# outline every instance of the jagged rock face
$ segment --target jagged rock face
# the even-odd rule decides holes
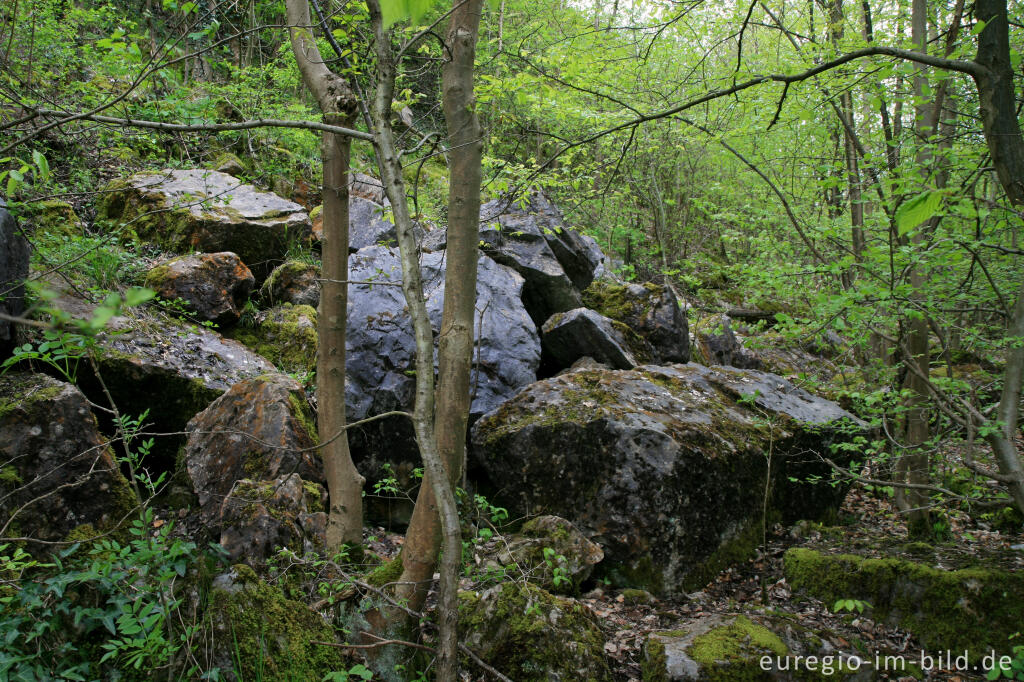
[[[542,347],[546,365],[559,370],[567,368],[583,357],[589,357],[596,361],[618,369],[631,369],[638,364],[628,347],[625,337],[614,326],[611,320],[590,309],[580,308],[552,316],[542,327]]]
[[[620,284],[608,279],[600,279],[593,282],[583,293],[582,298],[585,305],[618,323],[617,328],[623,335],[638,361],[655,364],[663,364],[688,361],[690,356],[687,319],[670,289],[652,283],[640,284]]]
[[[480,210],[480,231],[481,249],[494,260],[515,270],[525,279],[522,296],[523,302],[535,323],[540,326],[552,315],[582,306],[579,293],[549,244],[544,229],[551,218],[543,213],[538,214],[519,209],[508,200],[500,199],[485,203]]]
[[[20,316],[24,309],[24,288],[22,284],[28,275],[29,265],[29,247],[27,242],[19,232],[17,222],[7,210],[5,202],[0,198],[0,293],[0,312],[10,316]],[[15,345],[15,330],[12,322],[0,319],[0,359],[7,357]]]
[[[320,297],[320,284],[317,280],[320,276],[320,270],[316,265],[299,261],[293,260],[286,262],[274,269],[259,291],[261,301],[265,304],[273,306],[288,303],[295,305],[307,305],[317,309]]]
[[[96,531],[106,530],[129,517],[137,501],[129,485],[120,472],[105,439],[101,436],[85,396],[74,386],[43,375],[14,372],[0,376],[0,526],[0,535],[7,537],[30,537],[50,541],[61,541],[76,527],[91,523]]]
[[[253,288],[255,280],[251,272],[235,253],[228,252],[208,254],[198,254],[177,257],[155,267],[147,273],[146,286],[151,288],[164,299],[183,299],[200,320],[210,321],[222,326],[231,326],[237,322]]]
[[[578,602],[553,595],[531,584],[507,581],[481,593],[459,592],[459,618],[460,638],[482,658],[514,680],[525,682],[551,682],[585,680],[598,682],[612,679],[604,651],[604,637],[593,613]]]
[[[319,482],[323,480],[322,463],[314,448],[317,434],[301,387],[295,380],[283,375],[270,374],[237,383],[189,423],[186,429],[189,433],[184,452],[185,465],[199,500],[201,518],[206,524],[219,529],[222,503],[237,481],[244,479],[263,481],[294,473],[308,481]]]
[[[838,506],[846,489],[840,486],[806,484],[808,476],[830,477],[830,468],[818,455],[845,461],[849,456],[829,451],[829,445],[859,433],[863,425],[833,403],[807,393],[773,374],[692,365],[642,366],[630,371],[580,370],[535,383],[475,424],[472,431],[473,456],[499,491],[499,500],[518,514],[554,513],[570,520],[605,549],[606,559],[600,566],[613,581],[671,595],[682,594],[729,563],[747,557],[760,539],[765,478],[771,454],[770,511],[786,520],[816,518]],[[751,402],[740,402],[741,395],[757,395]]]
[[[296,474],[286,474],[273,480],[257,481],[247,479],[237,480],[221,506],[220,514],[222,529],[219,542],[229,555],[231,562],[244,561],[252,565],[264,562],[282,548],[288,548],[300,556],[324,549],[327,520],[327,492],[320,484],[304,481]]]
[[[382,284],[351,284],[349,290],[346,399],[349,422],[391,410],[412,408],[415,378],[413,374],[415,346],[411,322],[401,288],[401,267],[397,251],[378,244],[350,256],[350,279],[354,281],[374,281]],[[540,344],[535,327],[519,298],[524,282],[515,272],[482,255],[478,261],[476,338],[471,419],[493,409],[518,390],[535,380],[540,358]],[[381,419],[351,432],[353,452],[364,461],[360,467],[363,474],[371,478],[382,461],[395,462],[407,457],[419,461],[407,418]],[[440,328],[445,277],[445,255],[435,253],[422,255],[421,268],[428,311],[435,336]]]
[[[350,174],[349,185],[349,189],[350,197],[358,197],[383,205],[388,203],[385,194],[384,188],[381,181],[367,174],[357,172]]]
[[[309,217],[301,205],[243,183],[225,173],[201,170],[167,170],[137,174],[109,185],[101,197],[97,219],[116,222],[110,227],[128,230],[173,252],[186,253],[197,251],[207,253],[230,251],[235,253],[250,267],[258,282],[262,282],[273,268],[282,262],[291,242],[311,240],[311,227]]]
[[[317,311],[308,305],[298,305],[284,304],[259,313],[254,321],[254,327],[239,328],[234,331],[234,338],[252,349],[284,370],[290,372],[311,372],[316,370],[318,341],[317,328]]]

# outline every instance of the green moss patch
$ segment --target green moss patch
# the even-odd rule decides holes
[[[894,558],[874,559],[851,555],[831,555],[805,548],[793,548],[785,554],[785,577],[794,587],[830,605],[841,599],[860,599],[871,604],[873,618],[903,627],[917,635],[927,649],[954,651],[957,655],[966,650],[974,661],[992,651],[1009,652],[1009,637],[1019,630],[1024,620],[1024,573],[981,567],[944,570],[907,560]]]

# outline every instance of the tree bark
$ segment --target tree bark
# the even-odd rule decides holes
[[[483,0],[468,0],[455,4],[446,37],[450,59],[444,63],[442,74],[443,105],[448,133],[448,160],[450,171],[448,206],[448,235],[443,317],[438,342],[439,371],[435,423],[439,452],[448,471],[448,480],[453,487],[459,479],[464,466],[468,423],[476,291],[482,147],[481,130],[475,107],[473,76],[476,46]],[[403,573],[398,592],[416,611],[422,606],[441,542],[441,526],[432,481],[428,475],[420,489],[403,550]]]
[[[439,636],[436,679],[448,682],[457,678],[457,596],[461,543],[458,513],[453,488],[440,453],[434,423],[435,394],[434,387],[433,334],[424,298],[418,248],[406,199],[401,165],[390,121],[395,79],[395,66],[388,37],[383,28],[379,0],[369,0],[368,5],[374,32],[377,63],[377,87],[371,112],[378,163],[384,187],[392,206],[400,252],[403,276],[402,287],[412,320],[416,349],[415,369],[416,373],[415,401],[412,420],[415,436],[439,513],[443,539],[439,602],[438,606]]]
[[[318,316],[318,357],[317,366],[318,430],[323,447],[321,451],[330,500],[326,543],[329,552],[337,551],[344,543],[359,545],[362,539],[362,488],[364,480],[352,462],[346,433],[345,396],[348,256],[348,176],[351,139],[327,131],[323,135],[323,226],[322,275],[324,279]],[[346,82],[328,69],[322,59],[312,31],[307,0],[288,0],[285,4],[292,48],[305,84],[315,96],[328,123],[350,126],[355,118],[356,102]]]
[[[905,337],[904,362],[915,366],[918,371],[907,370],[903,387],[909,392],[904,407],[903,444],[906,449],[897,462],[897,482],[926,486],[930,479],[930,459],[926,452],[926,444],[929,438],[929,393],[926,379],[929,375],[929,330],[922,304],[927,284],[919,265],[913,265],[908,273],[911,308],[905,318],[904,331]],[[928,537],[931,533],[931,527],[928,496],[923,488],[896,488],[896,505],[907,514],[910,537]],[[917,165],[924,172],[931,165],[930,140],[930,107],[924,100],[928,80],[922,68],[914,81],[915,95],[920,99],[915,116],[918,139]],[[927,51],[927,27],[926,0],[912,0],[912,43],[921,52]],[[916,252],[924,247],[924,229],[919,225],[910,238],[911,244]]]

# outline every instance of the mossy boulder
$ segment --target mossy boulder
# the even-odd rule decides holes
[[[132,488],[121,473],[107,442],[100,434],[86,398],[76,387],[45,375],[11,372],[0,376],[0,488],[0,527],[7,525],[6,536],[25,536],[47,541],[61,541],[75,529],[89,525],[98,532],[109,530],[128,519],[138,503]]]
[[[320,276],[320,267],[307,262],[295,260],[289,260],[274,269],[259,291],[259,297],[262,305],[273,306],[288,303],[295,305],[307,305],[317,309],[320,297],[320,284],[317,280]]]
[[[206,524],[219,529],[222,502],[239,479],[270,480],[295,472],[305,481],[324,482],[322,463],[316,450],[317,434],[302,388],[295,380],[281,374],[269,374],[237,383],[190,422],[186,429],[189,435],[184,450],[187,471],[199,499],[201,517]]]
[[[356,662],[343,656],[340,649],[316,642],[339,642],[338,636],[322,617],[303,603],[287,599],[280,588],[261,581],[247,565],[236,565],[230,573],[219,576],[213,581],[206,612],[210,624],[212,648],[211,655],[213,665],[225,672],[228,680],[262,680],[266,682],[294,682],[298,680],[321,680],[330,672],[349,669]]]
[[[545,515],[528,520],[516,534],[496,540],[484,547],[482,562],[487,569],[492,563],[494,567],[514,568],[522,572],[526,580],[553,593],[566,594],[578,594],[581,583],[591,576],[596,565],[605,557],[601,547],[588,539],[568,520],[552,515]]]
[[[652,364],[685,363],[690,359],[690,353],[687,320],[675,296],[669,288],[651,283],[639,284],[616,282],[608,278],[602,278],[593,281],[582,295],[584,305],[611,319],[627,341],[632,352],[639,361]]]
[[[1008,639],[1024,624],[1024,573],[1000,567],[978,567],[949,570],[901,558],[869,558],[848,554],[828,554],[808,548],[792,548],[784,556],[786,579],[793,587],[830,605],[841,599],[858,599],[870,603],[872,618],[905,628],[914,633],[928,650],[950,650],[957,656],[966,650],[974,663],[993,650],[999,653],[1009,653],[1013,642]]]
[[[760,541],[762,523],[824,517],[834,512],[846,492],[843,485],[812,484],[811,478],[830,480],[833,472],[823,456],[848,461],[849,455],[831,452],[830,446],[860,434],[865,426],[835,404],[807,393],[777,376],[759,372],[691,365],[643,366],[633,370],[579,370],[533,384],[473,425],[471,453],[498,493],[497,499],[515,513],[552,513],[568,519],[602,547],[607,557],[598,570],[620,586],[640,587],[657,594],[679,595],[701,586],[724,567],[748,557]],[[768,513],[764,518],[766,476],[770,471]]]
[[[257,481],[247,479],[237,480],[220,508],[221,528],[220,543],[232,561],[244,560],[253,565],[264,562],[281,548],[287,548],[301,556],[314,551],[323,552],[325,545],[327,492],[320,484],[303,480],[296,474],[286,474],[273,480]]]
[[[271,361],[278,367],[287,371],[302,371],[311,372],[316,370],[318,341],[317,330],[317,310],[307,305],[294,305],[288,303],[257,314],[254,326],[235,329],[234,338]]]
[[[757,615],[709,615],[684,624],[678,629],[651,633],[645,642],[642,675],[643,682],[666,682],[682,680],[697,680],[713,682],[828,679],[860,682],[875,679],[872,656],[882,650],[870,650],[863,646],[845,646],[846,640],[823,628],[811,629],[794,617],[780,612],[768,612]]]
[[[145,285],[167,300],[179,299],[185,302],[198,320],[211,322],[223,326],[233,326],[239,319],[255,282],[252,273],[236,254],[229,252],[208,254],[196,254],[177,257],[153,267],[146,275]]]
[[[578,602],[555,596],[529,583],[506,582],[482,593],[459,592],[460,639],[491,665],[518,682],[573,680],[612,680],[604,651],[604,637],[593,615]]]
[[[83,234],[85,230],[85,223],[77,214],[73,206],[67,202],[55,199],[42,201],[25,203],[21,211],[23,221],[33,230],[43,230],[49,235],[58,235],[75,236]]]
[[[261,192],[225,173],[215,171],[170,169],[159,172],[144,172],[112,183],[105,188],[98,206],[97,221],[110,229],[126,231],[174,253],[212,253],[228,251],[235,253],[250,267],[259,284],[263,281],[276,264],[281,263],[292,242],[310,242],[311,224],[303,206],[271,193]]]
[[[732,321],[726,314],[711,316],[700,321],[694,328],[694,359],[706,365],[724,365],[748,369],[762,369],[764,364],[760,356],[745,347],[742,341],[732,330]],[[776,365],[771,371],[775,371],[782,368]],[[779,372],[788,375],[788,372]]]

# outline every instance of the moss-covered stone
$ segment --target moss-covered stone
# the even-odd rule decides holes
[[[22,210],[25,218],[38,230],[43,230],[48,235],[58,235],[75,236],[83,234],[85,225],[71,204],[56,199],[27,203]]]
[[[238,665],[239,679],[250,680],[260,679],[266,682],[293,682],[297,680],[321,680],[329,672],[347,669],[353,662],[345,658],[337,648],[315,643],[338,641],[334,632],[320,616],[304,604],[286,598],[279,588],[263,583],[248,566],[236,564],[234,584],[223,588],[215,582],[209,601],[208,613],[213,623],[215,644],[219,661],[229,670]]]
[[[365,576],[365,582],[376,587],[381,587],[399,580],[403,571],[403,564],[401,554],[390,561],[378,566]]]
[[[286,371],[315,371],[318,340],[316,327],[317,323],[317,312],[311,306],[286,303],[260,314],[258,318],[258,325],[253,328],[242,328],[235,331],[234,338]]]
[[[460,637],[485,660],[518,682],[561,680],[610,680],[611,676],[603,650],[604,638],[593,617],[584,607],[576,602],[555,596],[533,585],[506,582],[483,593],[463,592],[459,594]]]
[[[1024,621],[1024,574],[996,568],[965,568],[957,570],[945,570],[903,559],[872,559],[851,555],[831,555],[805,548],[793,548],[785,554],[786,578],[794,587],[831,605],[839,599],[860,599],[872,604],[872,616],[876,619],[896,624],[914,633],[928,649],[951,650],[957,654],[966,650],[975,660],[991,651],[1008,652],[1011,644],[1008,640]]]

